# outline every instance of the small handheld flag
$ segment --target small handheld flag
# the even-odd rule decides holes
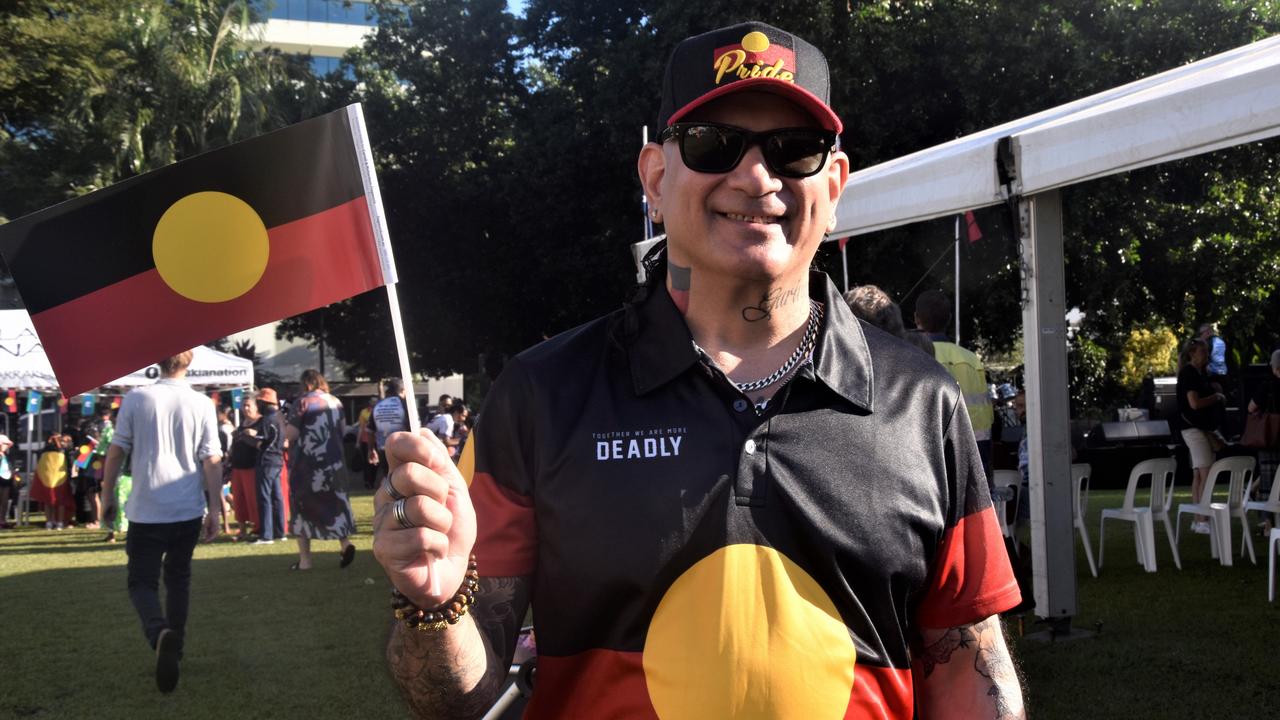
[[[93,414],[95,409],[95,397],[92,393],[83,395],[81,411],[82,416],[89,416]]]
[[[117,410],[120,408],[122,401],[122,396],[116,395],[118,396],[113,396],[110,406],[112,410]]]
[[[237,410],[242,409],[243,399],[243,390],[239,388],[231,389],[232,407]]]
[[[9,390],[5,399],[5,408],[8,413],[18,413],[17,394],[16,390]]]
[[[79,447],[79,453],[75,461],[75,466],[83,470],[88,467],[93,450],[97,442],[91,441],[88,443],[84,444]]]
[[[36,391],[29,391],[26,409],[27,414],[33,414],[40,411],[42,403],[42,396],[40,392]]]
[[[397,281],[360,106],[353,105],[269,134],[196,156],[0,226],[0,248],[63,391],[75,394],[212,339],[317,308]]]
[[[59,398],[57,402],[58,409],[60,414],[67,414],[68,410],[69,403],[68,398],[64,395],[60,394]]]

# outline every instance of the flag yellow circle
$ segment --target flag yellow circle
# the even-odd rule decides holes
[[[763,32],[757,31],[752,31],[744,36],[741,43],[744,50],[754,53],[758,53],[763,52],[769,48],[770,42],[768,38]]]
[[[808,573],[776,550],[759,545],[741,544],[720,548],[691,567],[672,584],[661,600],[648,629],[642,659],[649,699],[662,720],[703,720],[707,718],[843,718],[852,694],[856,653],[852,638],[832,600]]]
[[[265,271],[269,256],[269,240],[264,223],[252,207],[237,197],[222,192],[206,191],[188,195],[173,203],[161,217],[153,233],[152,250],[156,268],[164,282],[175,292],[190,299],[207,303],[224,302],[243,295],[257,284]]]

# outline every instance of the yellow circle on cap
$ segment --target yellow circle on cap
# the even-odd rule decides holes
[[[175,292],[190,299],[207,303],[224,302],[243,295],[257,284],[265,271],[269,256],[269,240],[264,223],[252,207],[237,197],[222,192],[206,191],[185,196],[171,205],[159,220],[153,233],[152,251],[157,270],[165,283]]]
[[[776,550],[759,545],[739,544],[718,549],[684,572],[665,593],[650,623],[642,657],[648,694],[657,715],[664,720],[704,720],[708,718],[843,718],[852,694],[856,653],[851,636],[832,600],[809,574]]]
[[[764,33],[759,31],[752,31],[744,36],[741,43],[744,50],[754,53],[762,52],[768,49],[770,45],[770,41]]]

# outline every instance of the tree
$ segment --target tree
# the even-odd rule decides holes
[[[277,53],[252,50],[246,43],[255,5],[247,0],[140,0],[124,3],[90,0],[86,2],[42,2],[16,0],[0,20],[0,44],[7,49],[0,64],[0,215],[14,217],[199,153],[281,126],[288,117],[275,109],[280,94],[272,90],[288,79],[288,66]]]

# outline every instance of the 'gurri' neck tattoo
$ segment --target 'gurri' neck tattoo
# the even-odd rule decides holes
[[[744,307],[741,312],[744,321],[753,323],[770,318],[773,309],[795,302],[800,296],[800,285],[798,284],[790,288],[772,288],[765,292],[757,304]]]

